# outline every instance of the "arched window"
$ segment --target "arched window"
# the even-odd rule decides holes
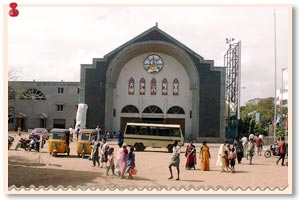
[[[128,94],[130,95],[134,95],[134,80],[132,77],[129,79],[128,88]]]
[[[140,90],[140,95],[145,95],[145,87],[146,85],[145,80],[146,79],[142,78],[140,80],[140,85],[139,92]]]
[[[139,111],[137,107],[133,105],[128,105],[124,107],[123,108],[121,112],[122,113],[139,113]]]
[[[184,110],[180,107],[178,106],[174,106],[170,108],[169,108],[167,112],[167,114],[185,114]]]
[[[162,82],[162,95],[168,95],[168,83],[166,78],[164,78]]]
[[[151,95],[156,95],[156,89],[157,91],[156,83],[156,79],[154,78],[152,78],[151,83],[151,92],[150,90]]]
[[[177,78],[175,78],[173,82],[173,95],[178,96],[179,92],[179,82]]]
[[[146,107],[143,112],[144,113],[163,113],[163,111],[158,107],[154,105],[153,105]]]
[[[20,98],[20,99],[27,100],[46,100],[45,95],[40,91],[36,89],[31,88],[29,89],[28,89],[25,91],[23,93]]]

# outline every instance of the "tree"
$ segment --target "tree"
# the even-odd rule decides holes
[[[269,124],[271,124],[274,118],[274,100],[273,96],[268,98],[262,99],[256,104],[252,104],[240,107],[240,112],[241,120],[243,120],[243,131],[247,130],[244,126],[248,126],[248,130],[252,130],[251,131],[251,133],[255,133],[258,132],[267,135],[268,128]],[[277,110],[279,110],[278,115],[283,116],[287,116],[288,110],[288,108],[284,107],[280,108],[277,105]],[[255,113],[260,113],[261,117],[260,122],[255,122]]]
[[[18,82],[18,80],[20,80],[22,72],[22,69],[11,68],[8,73],[8,94],[9,100],[14,99],[15,99],[16,95],[21,94],[22,94],[23,90],[23,89]]]
[[[12,130],[13,128],[17,129],[15,128],[17,127],[12,127],[16,125],[16,122],[14,122],[15,113],[16,105],[16,99],[22,94],[24,90],[20,85],[18,81],[21,77],[22,71],[21,69],[10,68],[9,72],[8,73],[8,116],[9,130]]]
[[[261,121],[262,125],[265,125],[272,121],[274,117],[274,98],[272,97],[268,97],[270,98],[262,99],[262,100],[258,102],[257,107],[257,112],[261,114]]]

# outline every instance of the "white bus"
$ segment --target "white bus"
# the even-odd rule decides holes
[[[159,148],[163,147],[168,149],[168,152],[172,153],[173,143],[176,139],[181,147],[184,143],[184,139],[180,125],[174,124],[162,124],[140,123],[127,123],[125,128],[124,135],[124,142],[129,146],[134,146],[136,151],[143,151],[147,147]]]

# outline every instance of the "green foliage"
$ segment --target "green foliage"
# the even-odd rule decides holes
[[[239,131],[244,133],[249,131],[247,130],[250,130],[252,134],[258,132],[268,136],[268,128],[269,124],[273,122],[274,116],[274,97],[270,97],[265,99],[261,99],[257,104],[253,104],[240,107],[240,114],[241,122],[239,122]],[[288,107],[282,107],[282,108],[278,106],[277,111],[278,115],[287,115],[288,111]],[[255,113],[260,113],[261,115],[261,121],[255,123]],[[283,134],[284,136],[284,130],[282,130],[278,129],[277,134]]]
[[[263,124],[260,122],[256,122],[255,129],[254,127],[254,132],[257,133],[257,132],[264,135],[265,136],[269,135],[268,134],[268,127]]]
[[[285,136],[284,131],[282,128],[277,128],[276,131],[276,136],[278,137]]]

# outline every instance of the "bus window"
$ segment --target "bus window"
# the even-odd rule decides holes
[[[127,133],[128,134],[136,134],[136,126],[127,126],[127,131],[126,129]]]
[[[159,137],[160,136],[170,136],[170,128],[159,127],[158,130]]]
[[[141,127],[140,131],[141,135],[148,135],[148,128],[146,127]]]
[[[171,131],[171,136],[180,136],[179,129],[175,128],[172,128]]]
[[[149,130],[150,134],[148,135],[157,136],[157,128],[155,127],[150,127],[150,132]]]

